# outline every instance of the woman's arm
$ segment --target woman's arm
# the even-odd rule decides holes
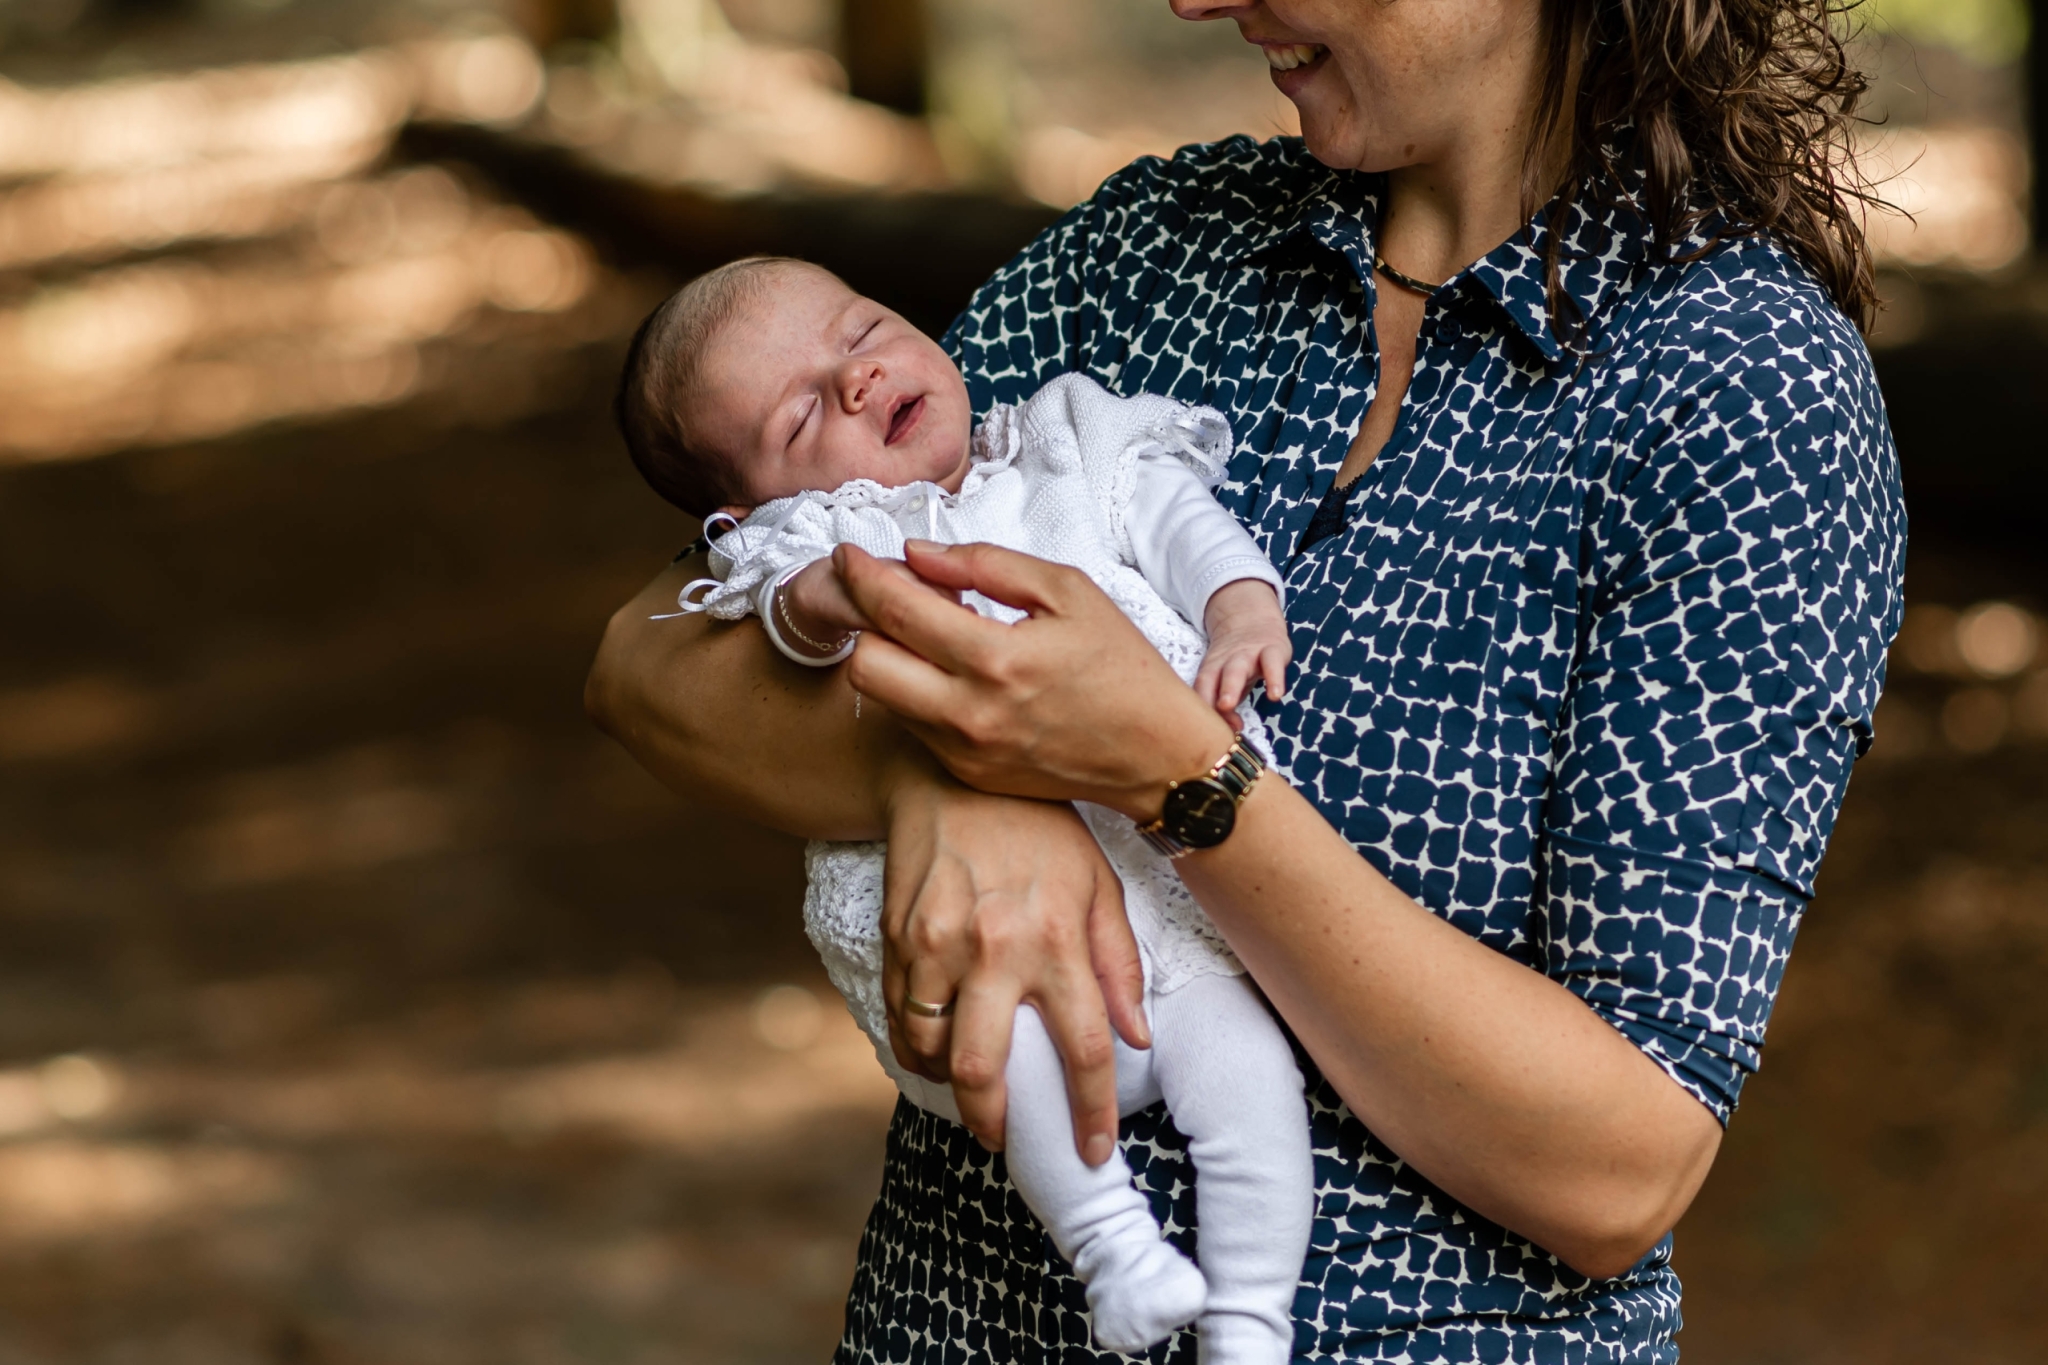
[[[1244,801],[1237,829],[1224,845],[1182,859],[1182,876],[1336,1090],[1372,1132],[1434,1183],[1477,1212],[1523,1235],[1591,1278],[1627,1271],[1676,1224],[1697,1193],[1717,1153],[1722,1129],[1713,1115],[1567,988],[1485,946],[1400,893],[1350,846],[1296,790],[1267,779]]]
[[[1447,925],[1394,888],[1296,793],[1271,777],[1245,802],[1239,829],[1225,845],[1181,864],[1188,882],[1347,1104],[1391,1147],[1454,1197],[1595,1277],[1625,1271],[1671,1227],[1698,1189],[1719,1144],[1716,1118],[1570,991]],[[972,587],[1031,612],[1015,627],[995,626],[843,549],[840,558],[857,601],[884,634],[865,638],[851,665],[858,685],[899,712],[948,767],[977,787],[1028,795],[1084,797],[1146,820],[1159,811],[1168,782],[1206,769],[1232,742],[1228,725],[1177,679],[1102,593],[1077,572],[992,548],[912,546],[917,572],[948,589]]]
[[[889,792],[923,753],[881,707],[866,707],[856,722],[854,695],[843,670],[801,669],[778,657],[755,622],[725,623],[698,614],[657,621],[649,618],[674,611],[678,590],[705,570],[701,558],[672,564],[610,619],[586,685],[585,706],[593,721],[666,785],[692,805],[713,805],[801,837],[838,840],[883,838]]]
[[[755,622],[722,623],[697,615],[661,620],[702,561],[683,561],[661,574],[611,619],[586,686],[585,705],[594,721],[681,797],[805,837],[835,840],[889,839],[884,968],[894,1044],[904,1067],[954,1085],[959,1105],[999,1147],[1010,1020],[1021,1001],[1035,1005],[1066,1060],[1077,1147],[1093,1164],[1107,1159],[1118,1125],[1111,1026],[1136,1047],[1150,1042],[1142,1010],[1142,968],[1122,909],[1121,886],[1072,807],[989,795],[962,787],[880,705],[865,706],[858,721],[845,669],[807,670],[778,657]],[[902,1016],[904,989],[936,1003],[956,998],[960,1001],[953,1026]],[[932,960],[937,943],[945,945],[945,982],[921,983],[904,964]]]

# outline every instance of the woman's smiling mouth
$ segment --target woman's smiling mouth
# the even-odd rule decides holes
[[[1312,64],[1318,60],[1327,52],[1327,48],[1318,44],[1299,43],[1295,44],[1261,44],[1262,48],[1270,69],[1275,72],[1284,72]]]
[[[908,436],[917,425],[925,409],[925,397],[919,396],[901,401],[890,413],[885,439],[885,446],[893,446]]]

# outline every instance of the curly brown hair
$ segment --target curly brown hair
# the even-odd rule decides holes
[[[1646,217],[1656,244],[1679,260],[1696,259],[1723,241],[1768,234],[1800,260],[1858,327],[1869,330],[1878,305],[1872,253],[1864,229],[1864,215],[1882,204],[1857,166],[1850,134],[1868,81],[1846,52],[1847,16],[1862,0],[1544,0],[1548,64],[1535,127],[1555,130],[1551,139],[1531,148],[1526,179],[1534,201],[1542,166],[1566,165],[1558,203],[1560,213],[1580,201],[1609,209],[1630,201]],[[1581,324],[1560,285],[1563,242],[1552,233],[1546,259],[1552,314],[1570,331]]]

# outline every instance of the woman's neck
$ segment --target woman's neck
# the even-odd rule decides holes
[[[1540,71],[1530,66],[1502,75],[1495,88],[1474,100],[1456,135],[1444,139],[1444,154],[1428,161],[1391,170],[1378,245],[1382,257],[1405,274],[1435,283],[1448,279],[1496,249],[1526,222],[1525,175],[1541,81]],[[1537,181],[1546,188],[1562,181],[1568,154],[1562,138],[1549,136]]]

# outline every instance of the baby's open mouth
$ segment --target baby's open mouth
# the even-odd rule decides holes
[[[892,446],[904,438],[917,425],[925,406],[925,397],[900,399],[890,414],[884,445]]]
[[[1318,44],[1266,44],[1262,46],[1270,69],[1277,71],[1288,71],[1311,64],[1326,54],[1328,48]]]

